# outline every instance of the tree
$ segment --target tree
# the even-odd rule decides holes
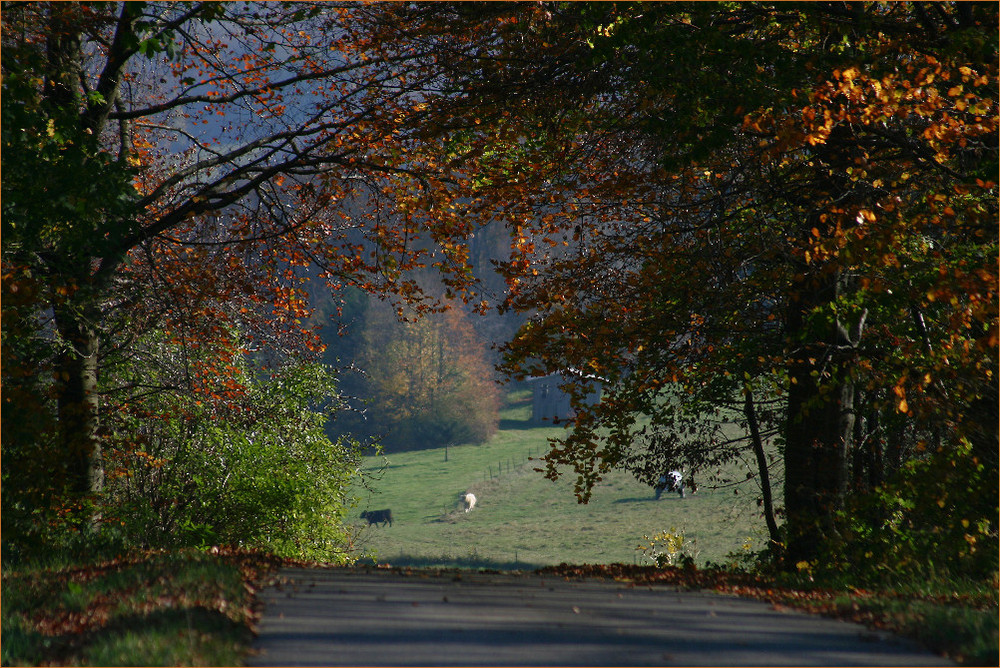
[[[839,541],[837,518],[852,484],[863,486],[891,474],[904,460],[935,449],[962,458],[961,440],[975,438],[980,459],[995,462],[996,422],[982,407],[996,394],[996,64],[995,7],[978,4],[817,4],[603,4],[438,9],[437,20],[460,25],[461,40],[479,40],[477,58],[455,76],[479,80],[476,93],[451,102],[445,137],[481,152],[480,193],[507,217],[514,251],[507,268],[512,308],[536,314],[509,346],[506,370],[515,375],[542,375],[572,366],[607,380],[603,401],[591,409],[579,402],[573,430],[546,455],[550,477],[564,464],[575,468],[581,500],[609,467],[626,466],[647,477],[666,460],[682,456],[708,466],[741,451],[704,417],[729,405],[748,427],[762,422],[784,453],[787,564],[812,560],[824,544]],[[702,432],[693,442],[679,437],[692,427]]]
[[[495,433],[498,424],[499,396],[492,370],[485,360],[485,346],[475,333],[466,315],[457,305],[444,312],[413,320],[396,321],[396,314],[382,303],[369,305],[356,363],[365,371],[363,395],[368,401],[364,423],[348,422],[351,433],[378,435],[384,447],[394,449],[417,449],[466,442],[483,442]]]
[[[189,346],[216,339],[230,326],[308,353],[316,340],[298,324],[308,312],[300,282],[304,265],[316,264],[333,287],[353,285],[430,306],[406,272],[416,266],[436,265],[450,289],[460,294],[469,282],[464,241],[472,226],[455,200],[465,182],[420,143],[410,121],[424,113],[421,92],[435,83],[436,72],[423,67],[424,47],[388,37],[379,7],[295,4],[141,3],[12,3],[3,7],[3,272],[6,291],[33,295],[35,307],[21,312],[49,317],[58,458],[69,461],[65,478],[72,506],[100,493],[103,485],[99,382],[103,367],[130,351],[128,333],[157,324]],[[203,367],[200,382],[211,383],[223,364]]]

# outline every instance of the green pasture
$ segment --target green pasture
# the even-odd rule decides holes
[[[369,558],[394,565],[448,565],[519,568],[565,563],[645,563],[637,547],[643,538],[664,530],[683,531],[687,550],[697,564],[728,562],[730,554],[742,552],[748,542],[753,549],[760,549],[767,531],[756,502],[759,492],[754,480],[738,488],[711,489],[704,485],[684,499],[670,492],[655,501],[652,488],[624,473],[614,472],[596,487],[589,504],[578,504],[573,492],[573,472],[555,483],[542,477],[534,460],[547,450],[546,440],[563,432],[562,428],[531,425],[528,395],[515,393],[504,412],[500,431],[487,443],[391,454],[366,461],[366,470],[377,478],[368,490],[360,490],[361,504],[354,514],[358,530],[356,546]],[[362,510],[391,508],[394,525],[368,527],[359,517]],[[468,515],[460,510],[458,496],[468,490],[479,499],[476,508]]]

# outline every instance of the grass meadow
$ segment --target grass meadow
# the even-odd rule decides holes
[[[487,443],[391,454],[366,461],[367,470],[377,478],[369,489],[360,491],[361,503],[354,515],[358,524],[357,547],[371,560],[398,566],[460,566],[502,568],[529,568],[558,564],[646,563],[645,557],[637,548],[643,538],[664,530],[684,532],[686,551],[699,564],[728,562],[730,554],[743,551],[745,543],[760,549],[767,531],[756,503],[759,491],[754,480],[739,488],[711,489],[704,485],[684,499],[668,492],[655,501],[652,488],[621,472],[613,472],[596,487],[589,504],[578,504],[573,492],[573,471],[554,483],[535,470],[538,457],[547,451],[546,440],[563,432],[562,427],[537,426],[530,423],[530,394],[514,392],[502,416],[500,431]],[[394,525],[368,527],[359,517],[362,510],[391,508]],[[458,495],[471,490],[479,501],[471,513],[460,511]]]

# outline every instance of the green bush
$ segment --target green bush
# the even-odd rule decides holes
[[[924,578],[966,578],[984,580],[995,576],[998,565],[997,521],[998,517],[998,494],[995,471],[991,472],[973,456],[967,443],[961,443],[956,449],[909,461],[892,480],[868,494],[855,498],[841,516],[844,544],[820,562],[823,567],[846,571],[876,580]]]
[[[120,554],[134,548],[204,547],[222,544],[268,549],[280,555],[335,561],[349,561],[352,536],[344,517],[354,502],[349,492],[361,472],[361,445],[348,436],[330,439],[324,428],[330,415],[343,409],[332,370],[319,364],[291,359],[275,369],[265,369],[241,352],[237,333],[221,329],[217,341],[200,347],[186,347],[170,334],[153,329],[134,342],[132,357],[109,359],[102,373],[102,449],[105,461],[105,489],[102,496],[68,503],[64,456],[52,436],[56,418],[46,382],[28,372],[39,344],[28,333],[4,333],[3,474],[3,564],[64,562]],[[101,523],[81,525],[78,518],[91,516],[96,505]]]
[[[360,444],[347,438],[332,440],[323,431],[328,412],[339,408],[332,372],[319,364],[299,363],[287,366],[271,376],[255,375],[244,369],[238,378],[244,388],[237,399],[223,405],[203,401],[196,395],[164,394],[152,397],[120,416],[115,448],[109,448],[109,475],[105,515],[108,525],[117,527],[129,544],[144,547],[204,547],[221,544],[268,549],[275,554],[340,562],[349,561],[351,536],[343,519],[354,502],[348,491],[355,477],[361,475]]]

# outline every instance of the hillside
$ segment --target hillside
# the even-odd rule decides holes
[[[526,394],[515,394],[505,410],[499,433],[486,444],[457,446],[388,455],[387,461],[376,457],[366,462],[367,471],[381,476],[365,491],[357,515],[361,510],[391,508],[395,524],[367,528],[359,518],[358,546],[378,561],[398,565],[458,565],[518,568],[562,563],[632,563],[644,560],[637,548],[644,535],[675,529],[684,533],[688,551],[699,564],[724,561],[749,540],[755,549],[761,546],[766,529],[756,505],[757,489],[753,481],[739,488],[711,489],[705,486],[683,500],[668,492],[657,502],[650,487],[616,471],[595,488],[590,504],[578,504],[573,494],[573,480],[549,481],[536,471],[530,458],[544,453],[546,439],[562,432],[560,427],[533,427],[528,420],[530,409]],[[476,508],[468,515],[459,510],[458,494],[471,490],[479,499]]]

